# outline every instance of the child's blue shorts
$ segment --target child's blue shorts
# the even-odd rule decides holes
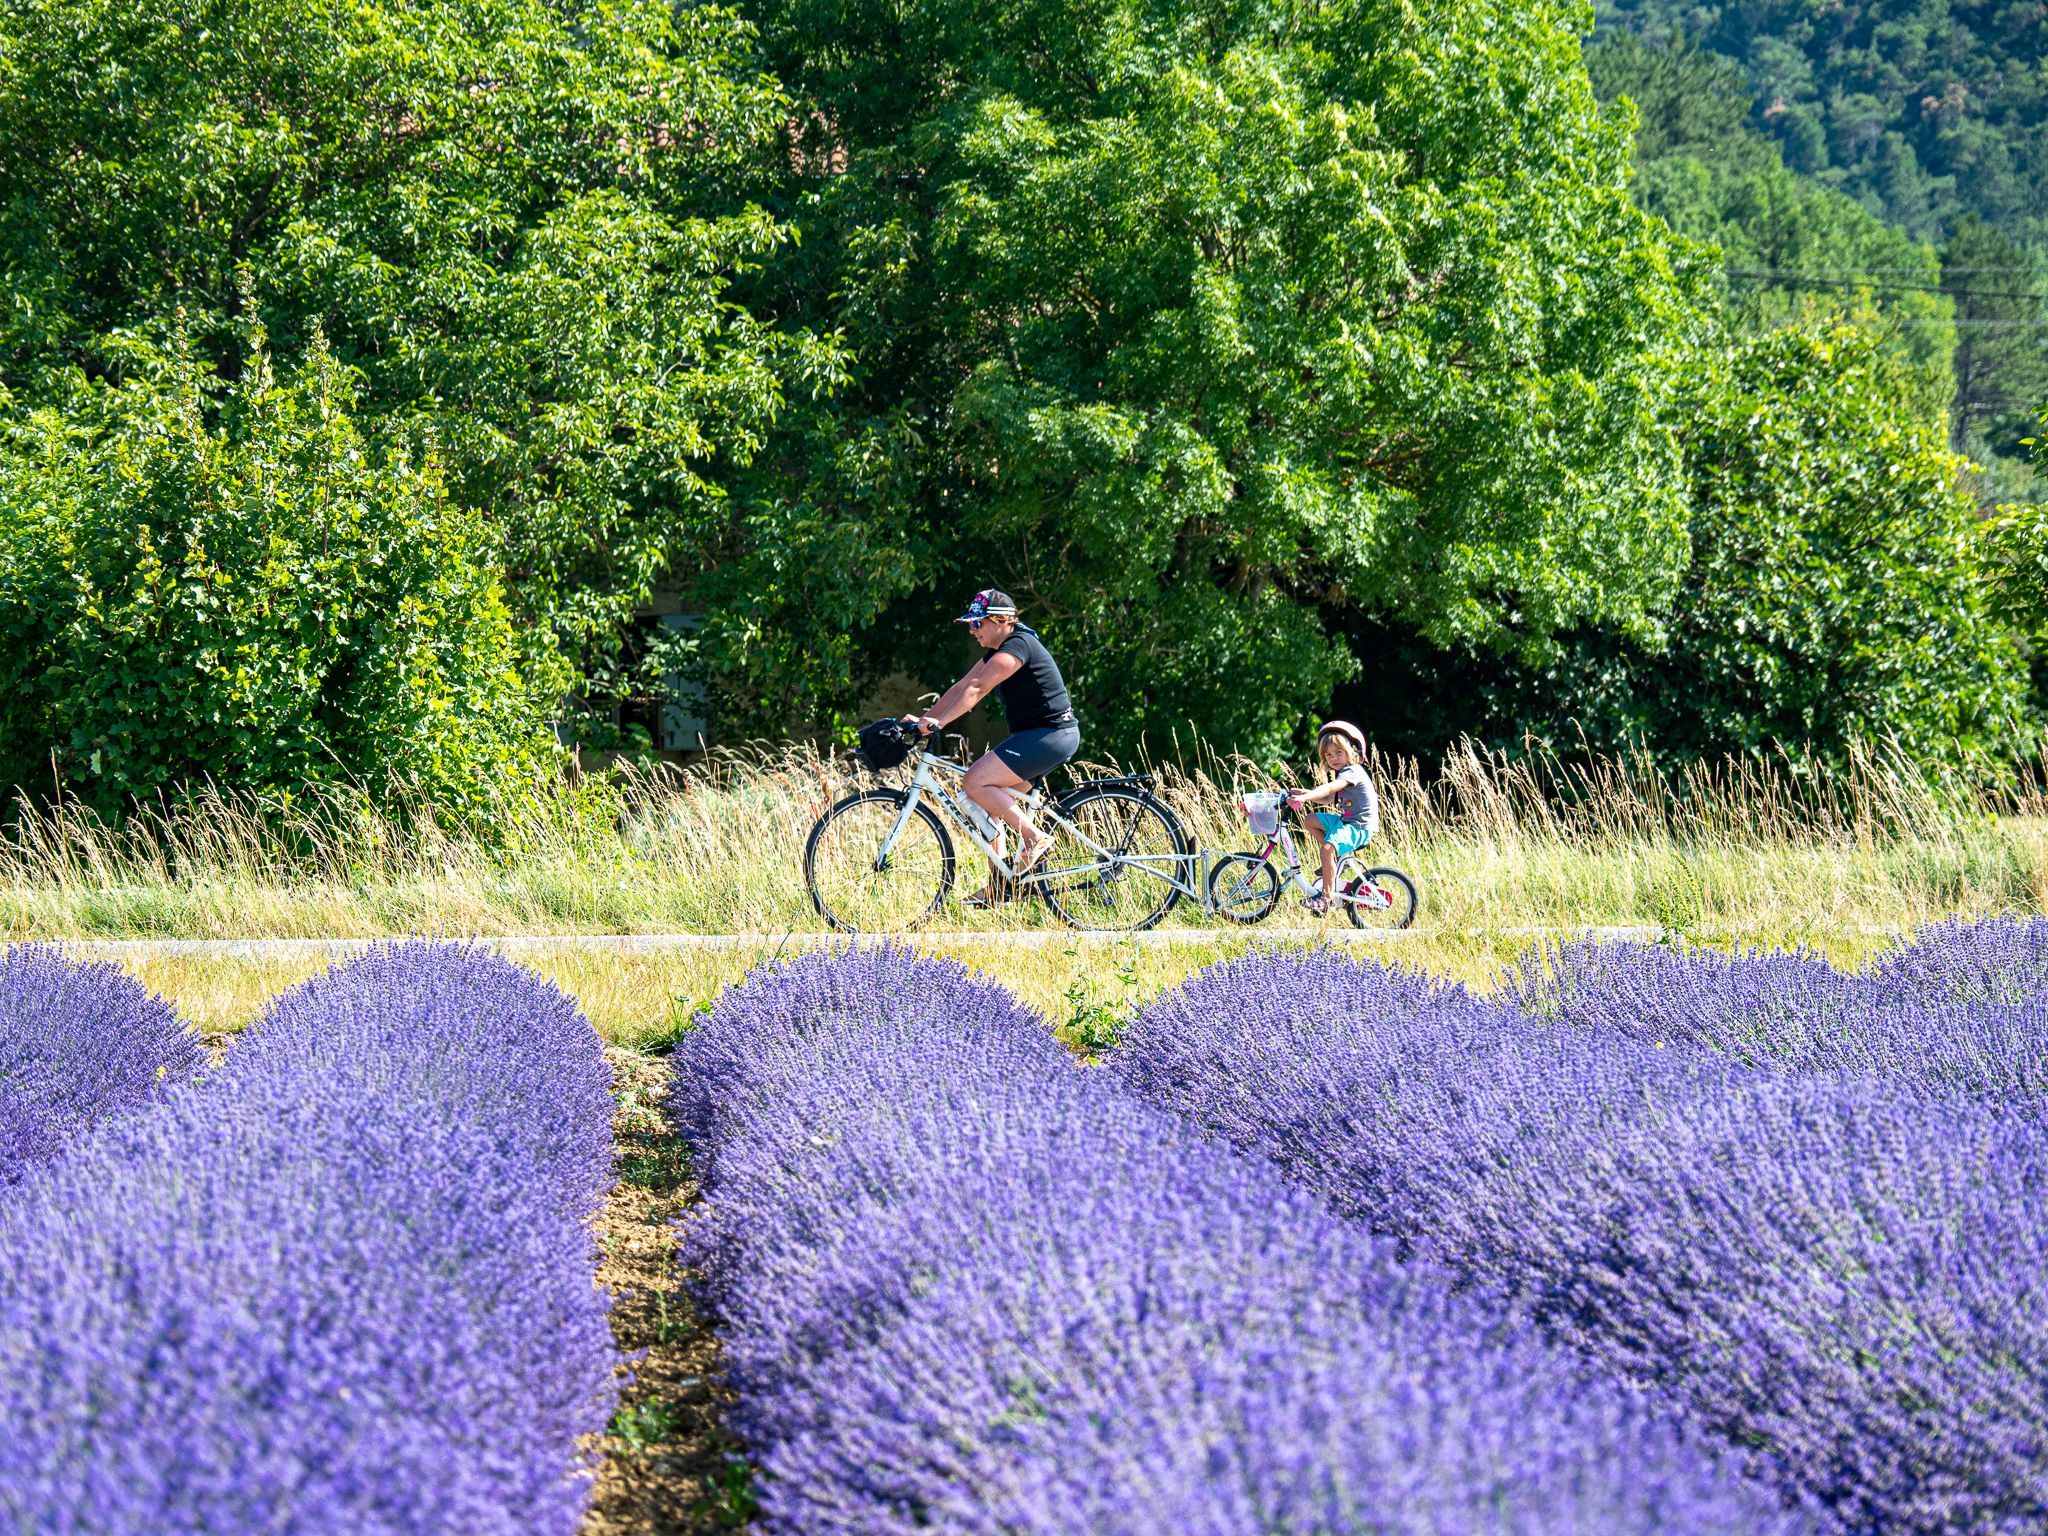
[[[1332,846],[1339,858],[1345,857],[1363,848],[1369,840],[1369,833],[1362,828],[1346,822],[1339,814],[1317,811],[1316,816],[1324,832],[1325,841]]]

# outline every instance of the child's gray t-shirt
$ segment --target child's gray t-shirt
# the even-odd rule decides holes
[[[1376,836],[1379,830],[1379,818],[1376,792],[1369,776],[1361,765],[1349,764],[1336,774],[1336,781],[1346,786],[1335,796],[1334,804],[1338,813],[1347,824],[1358,827],[1369,836]]]

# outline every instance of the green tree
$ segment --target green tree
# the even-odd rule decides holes
[[[2033,703],[2037,713],[2048,714],[2048,502],[2036,501],[2005,505],[1982,524],[1983,542],[1991,576],[1994,610],[2023,637],[2029,655]],[[2037,460],[2042,456],[2040,436],[2021,440]],[[2036,416],[2036,431],[2048,427],[2048,406]]]
[[[829,383],[837,364],[829,345],[770,332],[725,297],[732,279],[786,241],[790,230],[744,200],[748,169],[786,110],[772,82],[751,68],[747,29],[719,8],[561,7],[542,0],[372,0],[340,7],[303,0],[9,0],[0,54],[0,378],[31,403],[61,399],[69,370],[121,384],[137,333],[165,346],[165,316],[183,307],[197,356],[230,383],[245,365],[238,268],[254,273],[253,300],[288,353],[323,326],[339,362],[362,377],[359,418],[369,436],[434,424],[451,495],[501,530],[509,601],[541,669],[559,645],[591,675],[616,645],[622,619],[657,584],[735,537],[713,470],[756,449],[789,387]]]
[[[1385,637],[1403,664],[1389,667],[1376,693],[1344,702],[1387,723],[1389,743],[1411,750],[1434,748],[1463,728],[1512,744],[1527,730],[1561,747],[1644,742],[1671,759],[1807,747],[1839,756],[1853,737],[1892,738],[1921,756],[1949,758],[2012,746],[2024,732],[2029,702],[2019,648],[1986,566],[1973,504],[1939,428],[1906,409],[1913,382],[1866,329],[1831,323],[1785,327],[1747,339],[1700,389],[1685,432],[1692,508],[1690,565],[1670,613],[1668,644],[1649,648],[1608,627],[1573,634],[1560,660],[1545,668],[1515,668],[1473,652],[1424,647],[1401,635]],[[1432,693],[1485,705],[1461,721],[1433,713]]]
[[[115,817],[135,798],[203,781],[291,793],[316,784],[347,784],[387,797],[402,784],[454,815],[474,814],[553,767],[559,752],[545,717],[564,678],[521,675],[517,629],[496,573],[500,536],[479,514],[449,496],[431,434],[410,453],[396,443],[373,449],[350,422],[347,377],[316,334],[302,379],[276,383],[257,326],[244,322],[241,378],[215,408],[177,332],[169,354],[131,346],[120,385],[74,377],[71,396],[15,420],[0,462],[0,781],[46,799],[60,791]]]
[[[2031,251],[2048,245],[2048,10],[2010,0],[1687,0],[1597,0],[1602,30],[1626,29],[1660,39],[1679,26],[1708,48],[1741,64],[1754,102],[1751,122],[1778,142],[1790,167],[1839,190],[1920,242],[1935,242],[1971,212]]]
[[[1972,216],[1962,219],[1941,253],[1943,285],[1955,300],[1960,336],[1956,357],[1957,388],[1953,412],[1954,441],[1962,451],[2023,460],[2023,440],[2048,387],[2048,278],[2008,239]]]
[[[1755,332],[1794,321],[1840,316],[1885,335],[1887,351],[1909,364],[1918,379],[1914,408],[1932,420],[1948,411],[1955,386],[1953,303],[1942,293],[1942,261],[1934,248],[1916,243],[1851,198],[1785,168],[1776,142],[1752,124],[1748,76],[1737,63],[1676,32],[1660,47],[1627,30],[1609,30],[1587,50],[1589,75],[1603,104],[1626,97],[1638,110],[1636,201],[1682,236],[1721,247],[1724,315],[1739,330]]]
[[[1320,624],[1320,606],[1342,600],[1406,615],[1433,635],[1541,655],[1558,629],[1599,620],[1648,630],[1684,563],[1684,509],[1669,410],[1702,309],[1690,258],[1627,200],[1627,132],[1600,119],[1579,61],[1574,8],[1483,3],[1291,5],[1038,0],[998,9],[946,0],[884,5],[804,2],[757,12],[765,47],[798,101],[785,205],[806,236],[751,289],[764,313],[845,333],[861,360],[857,386],[777,443],[743,493],[905,553],[900,596],[859,636],[871,670],[952,671],[942,623],[962,591],[992,580],[1018,595],[1068,669],[1094,748],[1156,744],[1187,721],[1219,743],[1274,751],[1356,663]]]
[[[1584,50],[1589,79],[1597,100],[1604,105],[1626,96],[1636,109],[1634,152],[1639,167],[1679,153],[1739,170],[1758,169],[1781,163],[1772,145],[1750,126],[1752,99],[1747,76],[1737,63],[1702,47],[1678,29],[1659,47],[1632,30],[1611,30]]]

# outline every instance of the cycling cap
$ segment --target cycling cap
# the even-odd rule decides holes
[[[963,623],[993,617],[1013,616],[1018,612],[1010,595],[995,589],[984,589],[974,595],[967,606],[967,613],[953,621]]]
[[[1344,737],[1355,747],[1358,757],[1362,760],[1366,754],[1366,742],[1361,729],[1346,721],[1333,719],[1323,723],[1317,733],[1318,748],[1324,738],[1333,734]]]

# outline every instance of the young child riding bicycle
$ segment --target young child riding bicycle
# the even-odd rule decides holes
[[[1380,825],[1376,792],[1364,765],[1367,744],[1361,731],[1349,722],[1331,719],[1318,729],[1317,755],[1332,778],[1316,787],[1288,795],[1286,805],[1301,814],[1303,831],[1320,846],[1322,878],[1316,894],[1308,903],[1309,911],[1320,916],[1333,910],[1339,860],[1365,847]],[[1332,802],[1332,810],[1310,810],[1323,802]]]

